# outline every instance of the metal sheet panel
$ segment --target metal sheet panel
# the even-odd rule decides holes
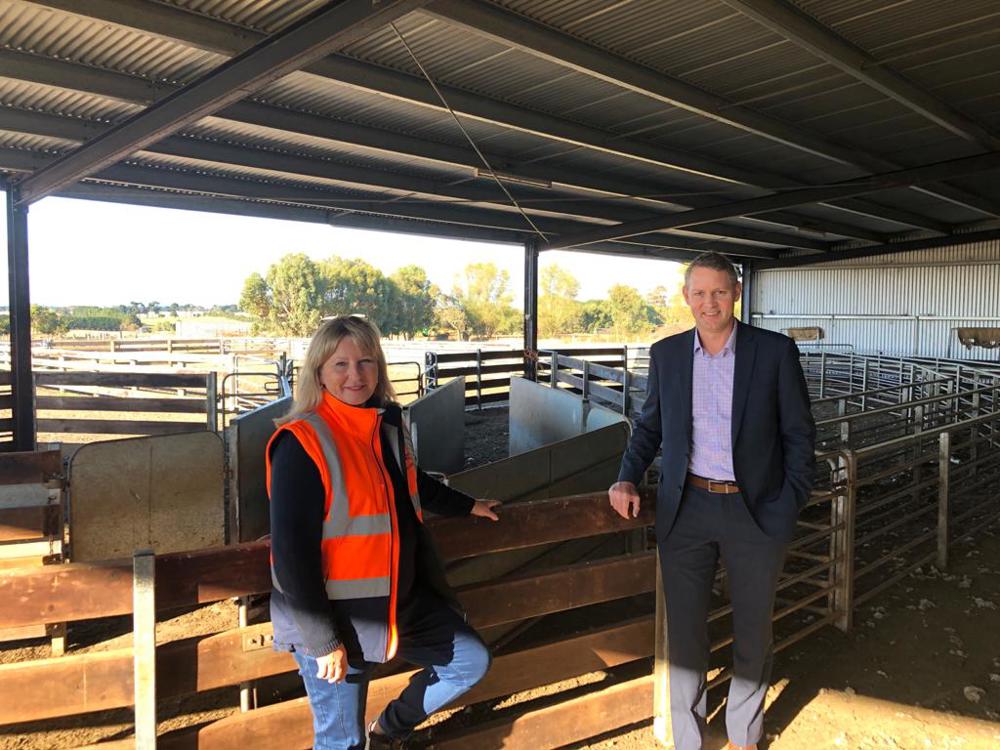
[[[275,430],[274,420],[285,415],[291,407],[292,399],[289,395],[239,416],[227,428],[226,445],[231,480],[229,487],[229,515],[230,541],[244,542],[256,540],[269,533],[269,515],[266,479],[265,449]]]
[[[73,561],[96,561],[130,556],[136,549],[151,548],[158,554],[199,549],[224,544],[223,469],[223,441],[214,433],[202,432],[175,435],[137,438],[94,443],[81,447],[70,461],[70,540]]]
[[[432,390],[406,407],[407,414],[417,462],[422,469],[449,474],[460,471],[464,467],[465,405],[465,377],[457,377],[441,387]]]
[[[584,401],[574,394],[517,377],[511,377],[509,451],[512,456],[616,423],[624,423],[622,415]]]
[[[616,478],[620,460],[628,439],[628,424],[622,422],[569,439],[549,444],[507,459],[471,469],[449,477],[449,485],[475,496],[497,498],[505,501],[539,499],[593,491],[605,490]]]

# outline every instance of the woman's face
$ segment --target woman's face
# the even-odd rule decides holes
[[[325,390],[340,401],[353,406],[362,406],[372,397],[378,384],[378,367],[376,358],[362,350],[351,336],[344,336],[334,352],[321,367],[319,375],[320,381]]]

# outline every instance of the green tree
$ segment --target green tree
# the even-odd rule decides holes
[[[425,270],[415,265],[401,267],[389,279],[396,287],[399,295],[396,310],[399,331],[408,339],[412,339],[414,334],[419,331],[425,331],[433,324],[435,317],[435,299],[439,294],[439,290],[429,281]]]
[[[516,330],[515,321],[518,312],[511,307],[512,297],[509,291],[509,273],[505,270],[499,270],[494,263],[474,263],[466,266],[461,279],[454,291],[453,296],[464,312],[472,335],[487,338],[500,333],[508,333]]]
[[[400,323],[397,313],[399,293],[397,287],[379,269],[359,259],[349,259],[333,256],[322,263],[321,268],[325,278],[324,313],[328,315],[362,314],[376,324],[385,335],[392,335],[400,332]]]
[[[434,323],[436,327],[454,333],[457,339],[462,340],[469,338],[471,330],[469,321],[463,306],[457,298],[451,295],[441,295],[435,308]]]
[[[239,308],[252,317],[256,327],[265,327],[269,316],[271,307],[270,291],[267,282],[259,273],[253,272],[244,283],[239,302]],[[173,303],[172,312],[176,315],[177,303]]]
[[[659,317],[643,298],[635,288],[626,285],[618,284],[609,289],[609,295],[608,306],[612,321],[612,326],[616,335],[621,338],[648,333],[652,327],[660,321]]]
[[[613,325],[613,321],[607,300],[589,300],[581,303],[580,314],[580,321],[582,330],[588,333],[598,333],[610,329]]]
[[[693,325],[693,319],[681,289],[671,294],[663,286],[655,288],[646,298],[661,319],[663,324],[675,329],[687,328]]]
[[[266,280],[271,302],[268,315],[268,326],[277,333],[299,336],[311,335],[317,328],[322,317],[325,288],[324,278],[318,266],[303,253],[286,255],[268,269]]]
[[[64,333],[68,330],[67,321],[55,310],[37,305],[32,305],[30,311],[32,329],[37,332],[44,335],[56,335]]]
[[[552,337],[581,330],[582,326],[581,315],[582,311],[581,306],[575,299],[579,291],[579,282],[571,273],[555,264],[542,268],[540,275],[540,294],[538,302],[538,317],[539,335],[543,337]]]

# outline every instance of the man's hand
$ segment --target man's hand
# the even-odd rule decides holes
[[[347,674],[348,665],[346,648],[341,645],[328,655],[317,658],[317,678],[326,680],[331,684],[343,681]]]
[[[632,482],[622,481],[618,481],[610,487],[608,493],[611,506],[619,515],[626,519],[637,517],[640,510],[640,498],[636,486]]]
[[[489,519],[493,521],[498,521],[499,517],[495,511],[501,507],[502,502],[494,499],[476,499],[474,505],[470,511],[470,515],[482,517]]]

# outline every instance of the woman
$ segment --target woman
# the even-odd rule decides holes
[[[299,378],[294,406],[272,437],[267,450],[267,475],[270,500],[273,590],[271,600],[275,648],[292,652],[304,681],[314,718],[315,748],[325,750],[395,747],[425,718],[475,685],[490,667],[489,650],[461,616],[423,523],[422,509],[445,515],[474,515],[496,520],[497,500],[475,500],[430,478],[415,466],[412,449],[391,384],[377,327],[360,317],[347,316],[325,322],[312,339]],[[393,702],[367,727],[364,718],[370,669],[396,655],[423,668]]]

